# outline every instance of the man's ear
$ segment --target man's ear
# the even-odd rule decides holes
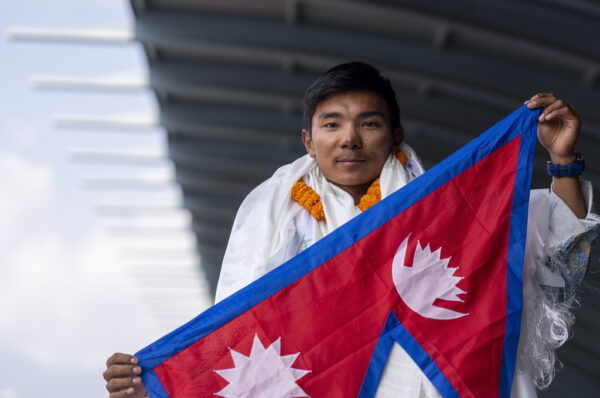
[[[309,156],[315,159],[316,155],[311,137],[311,134],[306,129],[302,129],[302,140],[304,144],[308,154],[311,155]]]
[[[402,142],[404,138],[404,131],[402,126],[400,125],[399,127],[395,128],[392,134],[393,140],[393,145],[395,148],[399,148],[399,147]]]

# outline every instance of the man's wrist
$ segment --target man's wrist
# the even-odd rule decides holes
[[[576,154],[574,151],[572,154],[563,156],[550,153],[550,158],[551,163],[563,165],[574,163],[576,160]]]

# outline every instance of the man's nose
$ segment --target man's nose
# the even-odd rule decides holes
[[[353,124],[348,126],[343,130],[342,134],[343,134],[341,142],[343,148],[358,148],[362,147],[362,142],[360,134],[359,127]]]

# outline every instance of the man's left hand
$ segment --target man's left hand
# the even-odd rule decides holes
[[[548,93],[538,93],[525,102],[529,109],[543,108],[538,120],[538,137],[541,144],[549,153],[552,163],[561,164],[568,164],[576,161],[575,146],[581,125],[581,121],[575,110],[563,101]],[[554,191],[573,212],[579,218],[585,218],[587,213],[586,207],[579,182],[578,177],[568,177],[558,178],[554,177],[552,186]]]
[[[574,150],[581,125],[581,121],[574,109],[563,101],[556,98],[554,94],[548,93],[537,93],[524,103],[531,109],[544,108],[538,120],[538,138],[543,147],[547,149],[553,163],[565,164],[573,162],[575,159]]]

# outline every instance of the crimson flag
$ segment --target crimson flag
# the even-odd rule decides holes
[[[519,336],[522,301],[522,276],[532,163],[538,113],[523,106],[429,171],[269,273],[136,354],[143,369],[143,381],[152,398],[267,396],[286,397],[347,397],[373,397],[393,343],[401,345],[444,397],[509,397],[511,388]]]

